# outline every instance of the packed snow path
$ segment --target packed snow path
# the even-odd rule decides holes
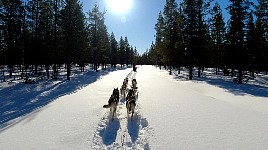
[[[136,96],[136,103],[135,112],[133,118],[131,119],[130,115],[127,114],[125,100],[122,96],[117,107],[117,112],[114,120],[111,120],[109,108],[101,120],[98,124],[98,129],[94,135],[92,145],[92,149],[112,149],[110,150],[119,149],[149,149],[148,139],[151,134],[151,129],[148,125],[148,123],[146,119],[142,117],[141,111],[141,107],[138,100],[138,90]],[[130,88],[132,79],[136,79],[136,72],[132,71],[126,76],[121,80],[128,78],[127,92]]]
[[[30,149],[41,150],[53,149],[75,150],[102,149],[145,149],[158,150],[167,149],[172,150],[183,149],[197,149],[211,149],[224,150],[228,149],[259,150],[267,149],[268,145],[268,88],[260,85],[237,85],[227,78],[221,77],[203,78],[198,81],[189,81],[180,76],[169,76],[167,71],[157,69],[152,66],[140,66],[135,74],[129,69],[114,71],[100,77],[97,81],[90,83],[77,90],[68,93],[43,106],[34,110],[30,113],[16,118],[8,122],[8,126],[0,129],[0,149],[9,150],[26,150]],[[101,107],[108,101],[113,89],[122,85],[123,79],[127,76],[131,78],[136,78],[138,89],[137,110],[132,121],[127,117],[124,98],[120,100],[114,121],[111,121],[109,117],[109,110]],[[55,98],[53,93],[56,89],[52,88],[53,91],[48,90],[33,98],[25,99],[26,103],[37,103],[47,99],[51,96]],[[63,85],[67,87],[74,83],[72,81]],[[83,79],[93,77],[89,75],[83,77]],[[76,82],[84,82],[77,77]]]

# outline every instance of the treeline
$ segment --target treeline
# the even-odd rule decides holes
[[[116,41],[114,33],[108,34],[104,18],[105,12],[101,12],[97,4],[96,3],[93,9],[84,14],[82,8],[82,4],[77,0],[1,0],[0,5],[0,65],[7,65],[9,69],[9,75],[11,76],[15,65],[23,66],[22,68],[26,69],[33,65],[34,71],[36,74],[38,66],[45,66],[47,72],[49,72],[49,68],[53,67],[53,77],[57,78],[57,67],[65,63],[67,70],[67,79],[70,80],[71,64],[78,64],[83,72],[83,67],[87,64],[93,64],[96,71],[100,65],[105,66],[108,64],[112,64],[115,68],[116,64],[126,65],[134,63],[138,54],[136,48],[133,48],[129,43],[127,37],[121,37],[119,41]]]
[[[200,77],[201,72],[204,67],[215,67],[218,74],[219,69],[230,68],[233,75],[234,70],[238,70],[238,82],[242,84],[243,72],[246,71],[250,71],[254,77],[254,71],[268,71],[268,0],[258,0],[258,5],[248,0],[230,0],[230,5],[226,8],[230,14],[230,18],[227,23],[224,20],[222,9],[218,3],[211,0],[185,0],[178,5],[175,0],[167,0],[163,11],[160,12],[155,27],[156,32],[155,39],[148,51],[142,55],[142,62],[148,64],[156,64],[160,66],[168,66],[171,74],[171,68],[179,68],[183,66],[189,68],[189,78],[193,79],[193,67],[198,67],[198,76]]]

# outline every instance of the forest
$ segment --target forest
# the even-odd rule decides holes
[[[29,0],[25,1],[19,0],[2,0],[0,7],[0,65],[3,69],[4,65],[8,67],[9,77],[13,76],[15,71],[19,68],[20,72],[25,72],[22,77],[28,78],[28,72],[32,72],[36,74],[45,69],[48,79],[51,73],[53,74],[52,78],[56,79],[61,66],[66,67],[67,79],[70,80],[71,70],[72,66],[79,66],[83,72],[85,65],[92,64],[96,72],[101,64],[105,69],[107,64],[115,67],[118,63],[122,66],[132,64],[138,55],[137,50],[130,45],[127,37],[121,37],[119,41],[116,41],[114,33],[109,34],[106,27],[104,18],[105,12],[101,12],[96,3],[93,9],[84,14],[82,8],[82,4],[77,0]]]
[[[77,0],[2,0],[0,6],[0,67],[7,66],[10,78],[18,67],[22,71],[31,71],[38,75],[38,70],[45,68],[47,78],[49,78],[52,67],[52,78],[57,78],[58,70],[63,65],[66,69],[67,80],[70,80],[72,66],[79,66],[82,72],[85,65],[91,64],[97,72],[100,65],[106,67],[106,65],[110,65],[114,67],[118,65],[145,64],[155,65],[168,69],[171,75],[172,69],[177,69],[180,74],[180,68],[184,67],[189,70],[189,79],[192,80],[194,68],[197,68],[197,76],[200,77],[204,68],[216,68],[216,75],[219,71],[223,71],[224,75],[237,76],[237,83],[242,83],[244,75],[248,73],[252,77],[254,77],[254,73],[264,71],[267,75],[268,69],[268,0],[257,0],[257,4],[247,0],[229,0],[230,3],[227,8],[222,8],[216,0],[184,0],[179,4],[174,0],[167,0],[163,10],[159,12],[159,16],[156,21],[155,28],[156,33],[155,38],[150,47],[144,54],[138,54],[137,49],[128,43],[128,37],[121,37],[119,41],[116,40],[114,33],[108,33],[105,23],[105,11],[101,12],[96,3],[93,9],[84,14],[82,8],[82,4]],[[225,21],[222,13],[222,9],[227,9],[230,16],[229,21]],[[27,72],[25,77],[27,80]]]
[[[258,5],[248,0],[230,0],[230,5],[226,8],[222,8],[217,1],[207,0],[185,0],[178,5],[175,0],[167,0],[163,11],[159,12],[159,16],[155,25],[156,37],[150,48],[141,57],[145,64],[156,64],[164,67],[170,71],[176,67],[179,73],[181,67],[187,67],[189,70],[189,79],[193,79],[193,68],[197,68],[197,76],[200,77],[202,71],[205,67],[216,68],[216,74],[221,70],[227,75],[237,76],[237,83],[242,83],[244,75],[247,74],[254,78],[254,73],[262,71],[268,72],[268,0],[258,0]],[[222,13],[222,9],[226,9],[230,16],[230,18],[226,23]]]

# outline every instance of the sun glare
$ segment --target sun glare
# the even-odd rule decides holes
[[[106,0],[107,4],[111,11],[117,14],[123,14],[127,13],[130,9],[132,5],[132,0]]]

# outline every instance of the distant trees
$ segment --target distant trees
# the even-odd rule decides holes
[[[19,0],[2,0],[0,3],[0,65],[8,65],[10,77],[12,76],[13,66],[18,65],[23,69],[27,69],[32,66],[34,73],[38,74],[38,68],[45,66],[47,78],[50,78],[50,68],[53,67],[53,78],[57,79],[58,69],[60,65],[65,64],[67,69],[67,79],[70,80],[71,70],[72,64],[78,64],[83,72],[84,70],[84,66],[89,63],[93,64],[95,70],[97,71],[100,65],[106,67],[106,64],[112,64],[115,68],[117,63],[119,63],[123,66],[125,64],[133,64],[138,56],[137,51],[128,42],[127,37],[118,42],[116,39],[114,34],[109,35],[105,22],[105,11],[101,12],[97,4],[95,4],[94,8],[88,11],[87,16],[83,13],[82,6],[79,0],[29,0],[25,1]]]
[[[258,40],[257,47],[257,51],[256,55],[258,55],[258,57],[256,57],[257,62],[256,62],[258,71],[259,70],[266,70],[267,73],[268,71],[268,67],[267,63],[268,59],[268,1],[266,0],[256,0],[258,1],[258,5],[256,7],[256,12],[257,20],[256,24],[257,42]]]
[[[267,20],[268,2],[264,0],[258,0],[259,4],[254,7],[254,4],[248,0],[230,0],[230,4],[227,8],[230,14],[230,18],[226,26],[221,9],[219,4],[210,0],[185,0],[177,6],[175,0],[167,0],[164,9],[164,13],[160,12],[155,27],[156,33],[155,40],[152,44],[150,49],[143,54],[142,57],[147,59],[147,62],[170,67],[169,69],[178,67],[180,73],[180,66],[186,66],[189,70],[189,79],[193,79],[193,67],[198,67],[198,76],[199,78],[204,67],[215,67],[216,73],[217,75],[220,68],[223,69],[232,68],[232,75],[236,75],[235,70],[238,70],[237,76],[239,83],[242,83],[243,76],[243,72],[250,71],[252,76],[254,75],[254,71],[267,71],[268,66],[266,62],[268,57],[267,48],[268,43]],[[213,7],[210,6],[214,3]]]
[[[53,78],[57,78],[57,74],[59,66],[65,63],[67,70],[67,79],[70,80],[71,68],[72,64],[78,64],[83,72],[85,64],[92,63],[96,72],[100,65],[106,67],[106,64],[110,64],[115,68],[117,63],[122,66],[136,63],[147,64],[155,64],[169,68],[169,74],[173,68],[177,68],[179,74],[181,66],[189,69],[189,80],[194,77],[193,67],[198,67],[198,77],[200,77],[204,67],[214,67],[217,75],[220,69],[226,68],[232,69],[232,75],[238,76],[238,82],[242,83],[243,75],[245,71],[250,71],[253,77],[255,71],[268,71],[268,4],[267,0],[258,0],[258,3],[254,5],[250,0],[230,0],[230,5],[226,8],[229,12],[231,18],[225,23],[222,13],[222,9],[218,3],[211,0],[185,0],[179,4],[174,0],[167,0],[162,12],[160,10],[155,26],[156,33],[155,38],[150,47],[144,54],[139,55],[136,48],[131,45],[128,38],[122,36],[117,40],[113,33],[109,34],[105,22],[105,11],[101,12],[97,5],[85,15],[82,10],[82,4],[77,0],[2,0],[0,3],[0,64],[9,66],[9,75],[12,76],[15,64],[21,66],[21,70],[31,67],[36,75],[39,67],[45,66],[47,78],[50,78],[50,68],[53,67]]]
[[[2,11],[1,14],[2,40],[1,45],[4,46],[0,49],[2,49],[2,54],[6,55],[5,56],[6,63],[9,67],[9,75],[12,76],[13,65],[20,64],[22,63],[22,46],[21,48],[22,40],[22,32],[21,32],[23,21],[23,6],[21,1],[19,0],[3,0],[1,6]]]

